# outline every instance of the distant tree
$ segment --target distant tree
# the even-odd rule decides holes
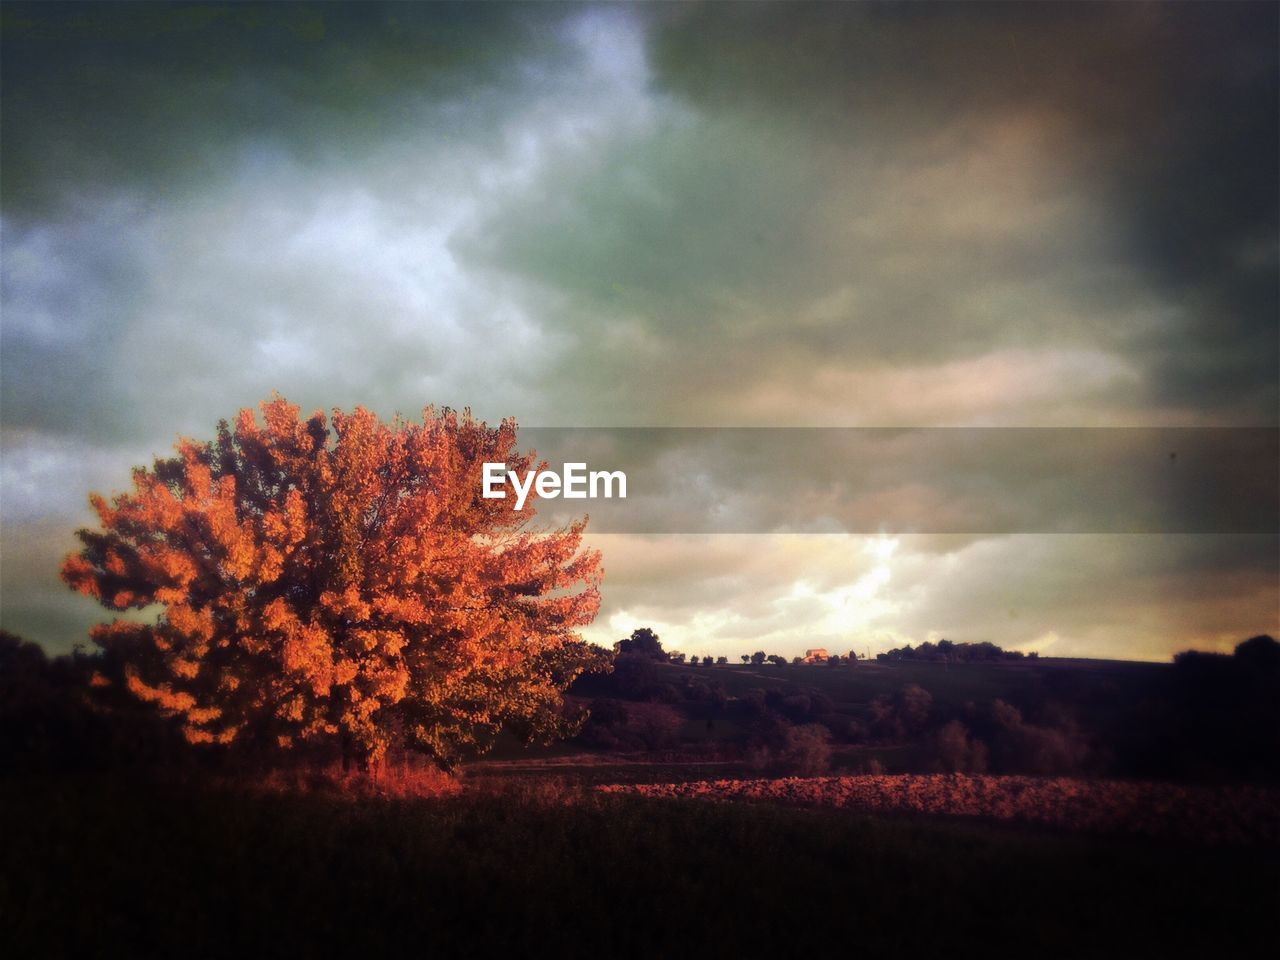
[[[787,665],[787,660],[782,656],[774,654],[775,655],[770,655],[766,658],[768,662],[780,667]]]
[[[651,628],[640,628],[633,631],[629,637],[617,641],[614,645],[615,652],[621,654],[634,654],[664,661],[668,658],[657,635]]]
[[[599,605],[600,556],[580,549],[585,520],[551,532],[529,529],[530,509],[515,512],[512,499],[481,498],[481,464],[500,461],[519,471],[536,467],[532,456],[515,452],[515,421],[492,428],[469,415],[427,408],[420,423],[396,419],[387,425],[362,408],[301,419],[298,408],[277,397],[260,405],[264,423],[243,409],[233,427],[222,421],[213,442],[179,441],[176,456],[133,471],[133,492],[91,499],[102,529],[78,531],[83,548],[63,562],[63,580],[113,611],[160,607],[154,622],[119,620],[93,628],[93,641],[120,661],[129,691],[180,721],[185,737],[196,743],[241,743],[277,750],[307,745],[328,746],[365,765],[376,763],[393,743],[419,749],[443,765],[487,748],[504,728],[529,739],[546,740],[572,733],[561,694],[581,671],[603,667],[575,631],[593,620]]]
[[[794,665],[802,665],[805,661],[803,657],[797,655],[792,658],[791,663]]]
[[[686,655],[682,652],[673,652],[669,658],[671,663],[682,665],[686,663]]]
[[[1041,725],[1027,722],[1017,707],[997,698],[990,706],[990,723],[993,729],[990,739],[990,757],[992,769],[1002,773],[1069,774],[1079,772],[1089,755],[1088,743],[1072,718],[1068,716],[1059,717],[1057,723]]]
[[[1248,669],[1253,669],[1274,677],[1280,674],[1280,643],[1268,635],[1258,635],[1243,641],[1234,648],[1233,656],[1236,661]]]
[[[741,655],[742,664],[748,664],[752,662],[752,656],[749,654],[745,654]]]
[[[1006,651],[994,644],[987,641],[976,643],[954,643],[945,639],[936,644],[927,641],[914,648],[910,644],[878,654],[877,661],[938,661],[985,662],[1005,659],[1010,660],[1024,659],[1024,654],[1019,651]]]
[[[766,662],[767,656],[763,651],[757,651],[750,655],[750,660],[753,665],[762,665]]]
[[[830,733],[826,727],[820,724],[807,724],[789,728],[785,733],[780,756],[786,764],[797,773],[806,776],[813,776],[828,770],[831,756]]]
[[[933,698],[927,690],[911,682],[899,688],[892,697],[880,696],[873,699],[868,707],[871,730],[880,738],[896,740],[922,733],[928,723]]]
[[[933,698],[929,692],[918,684],[910,683],[900,687],[894,698],[895,706],[908,732],[915,733],[923,730],[928,723]]]
[[[829,730],[821,724],[793,725],[777,714],[767,710],[759,713],[751,728],[746,756],[749,765],[757,769],[770,767],[808,776],[819,774],[828,768],[831,754]]]
[[[716,665],[728,665],[728,660],[727,656],[718,656],[715,661]]]
[[[1280,644],[1270,636],[1259,635],[1239,643],[1231,656],[1187,650],[1176,655],[1171,673],[1172,689],[1163,717],[1164,737],[1150,738],[1136,759],[1144,768],[1164,775],[1175,774],[1240,779],[1280,781]]]

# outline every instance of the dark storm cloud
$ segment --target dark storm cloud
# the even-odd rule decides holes
[[[517,57],[555,39],[536,25],[549,17],[485,4],[323,3],[227,3],[217,4],[105,3],[9,4],[3,10],[3,70],[6,136],[3,199],[7,215],[43,212],[96,189],[131,186],[148,202],[159,202],[197,183],[221,179],[245,141],[269,140],[305,159],[337,154],[358,160],[369,145],[399,134],[412,114],[406,111],[406,95],[459,100],[477,125],[484,125],[483,94],[487,84],[508,73]]]
[[[1157,323],[1116,332],[1126,349],[1149,364],[1152,401],[1227,410],[1259,423],[1275,423],[1278,407],[1280,186],[1280,8],[1271,3],[968,4],[710,5],[671,19],[653,41],[662,80],[695,102],[723,110],[771,108],[823,129],[827,141],[860,138],[870,117],[881,143],[909,141],[926,150],[934,133],[978,120],[1026,111],[1066,122],[1075,136],[1063,161],[1076,166],[1113,211],[1127,258],[1140,265],[1180,308]],[[1109,291],[1094,293],[1103,307]]]

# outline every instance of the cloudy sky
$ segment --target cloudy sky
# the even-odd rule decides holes
[[[386,416],[436,402],[539,427],[1280,427],[1277,15],[1275,4],[378,5],[4,5],[1,154],[0,615],[6,627],[62,651],[81,639],[100,611],[59,584],[57,565],[89,518],[85,493],[124,489],[130,469],[277,390],[305,408],[365,405]],[[687,653],[870,649],[943,635],[1059,654],[1161,659],[1188,646],[1223,650],[1252,633],[1280,631],[1280,539],[1272,522],[1248,532],[954,532],[886,522],[875,535],[597,533],[606,560],[605,606],[590,638],[606,643],[644,624]],[[905,492],[924,503],[943,484],[937,465],[902,480]]]

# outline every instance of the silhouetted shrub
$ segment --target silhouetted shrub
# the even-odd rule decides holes
[[[1268,635],[1258,635],[1241,642],[1234,650],[1233,656],[1237,663],[1247,671],[1274,679],[1280,676],[1280,643]]]
[[[622,701],[612,698],[597,698],[590,703],[589,716],[584,726],[582,735],[584,739],[605,742],[611,739],[616,739],[616,731],[625,727],[629,716],[626,705]]]
[[[781,761],[790,769],[802,775],[811,776],[824,772],[828,769],[831,757],[830,734],[827,728],[820,724],[805,724],[788,728],[785,733],[779,756]]]
[[[987,748],[983,742],[972,737],[963,723],[958,720],[952,720],[943,726],[936,735],[936,745],[938,761],[943,770],[950,772],[961,772],[978,773],[985,772],[987,765]]]
[[[810,690],[807,694],[810,700],[810,713],[814,716],[822,716],[833,712],[835,708],[835,703],[829,695],[819,690]]]
[[[1232,656],[1186,651],[1174,657],[1171,688],[1166,702],[1157,705],[1150,722],[1157,734],[1137,744],[1137,762],[1148,765],[1152,772],[1206,778],[1280,779],[1280,644],[1268,635],[1258,635],[1238,644]]]
[[[932,705],[932,696],[927,690],[915,683],[904,684],[892,697],[881,696],[873,699],[869,707],[869,724],[874,735],[883,739],[899,740],[916,735],[924,731],[928,724]]]
[[[614,669],[611,676],[613,688],[621,695],[634,698],[646,697],[657,681],[659,667],[653,658],[641,654],[627,653],[616,656],[614,660]]]
[[[662,683],[654,687],[650,693],[650,699],[663,704],[671,704],[678,703],[683,699],[680,690],[673,683]]]
[[[780,708],[786,717],[794,721],[802,720],[810,716],[811,704],[810,698],[803,694],[793,694],[782,698]]]
[[[830,731],[821,724],[792,725],[785,717],[767,709],[751,728],[746,754],[747,763],[756,770],[814,775],[828,768],[830,758]]]
[[[714,705],[722,705],[727,699],[727,694],[722,683],[717,680],[686,676],[681,681],[680,689],[684,699],[694,702],[710,703]]]
[[[848,720],[844,725],[843,730],[841,735],[851,743],[863,743],[870,737],[870,731],[867,725],[864,721],[856,719]]]
[[[609,698],[599,698],[591,703],[590,716],[577,740],[583,744],[603,749],[618,750],[652,750],[671,746],[678,741],[683,719],[677,711],[667,705],[650,703],[625,703]]]
[[[990,704],[990,763],[993,770],[1002,773],[1069,774],[1081,772],[1090,752],[1089,746],[1074,719],[1066,715],[1060,716],[1054,725],[1039,725],[1028,723],[1017,707],[998,699]]]
[[[109,655],[77,653],[49,658],[41,647],[6,631],[0,631],[0,773],[78,772],[126,767],[171,766],[191,761],[199,753],[180,736],[173,723],[162,718],[150,705],[140,702],[125,691],[120,666]]]

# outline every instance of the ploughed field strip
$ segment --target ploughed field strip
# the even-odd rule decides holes
[[[1118,832],[1228,844],[1280,843],[1280,789],[1241,785],[1205,786],[1050,777],[932,774],[730,780],[726,779],[657,784],[615,784],[599,787],[602,792],[664,798],[758,801],[843,808],[876,813],[909,813],[958,816],[1033,823],[1071,829]]]

